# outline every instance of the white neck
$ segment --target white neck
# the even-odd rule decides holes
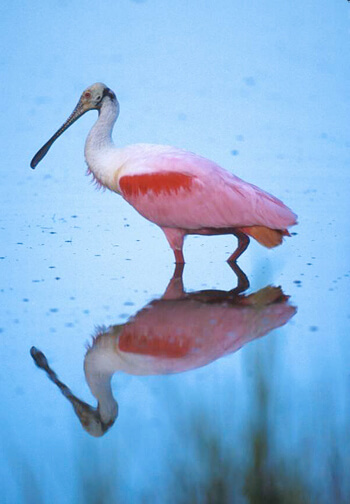
[[[92,393],[99,403],[99,411],[103,422],[108,422],[116,418],[118,411],[118,405],[114,398],[111,385],[111,380],[115,370],[113,359],[113,353],[110,352],[110,347],[113,343],[114,339],[110,338],[98,338],[97,341],[87,353],[84,362],[84,370],[87,383]]]
[[[91,391],[98,401],[98,407],[101,419],[104,423],[108,423],[115,420],[117,416],[118,412],[118,404],[113,395],[111,386],[111,382],[112,374],[101,375],[90,377],[89,385]]]
[[[119,106],[118,102],[114,102],[110,99],[104,99],[99,113],[99,117],[88,135],[85,146],[85,153],[87,154],[93,151],[99,150],[113,145],[112,136],[112,131],[119,113]]]
[[[110,157],[115,154],[116,149],[112,139],[112,131],[117,118],[119,114],[119,105],[117,101],[113,101],[109,98],[105,98],[100,109],[98,118],[88,135],[85,145],[85,158],[88,165],[89,169],[99,183],[113,190],[113,181],[114,171],[117,167]]]

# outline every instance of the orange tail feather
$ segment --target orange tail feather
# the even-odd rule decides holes
[[[281,244],[283,240],[283,236],[290,236],[290,235],[287,229],[278,230],[269,228],[264,226],[252,226],[248,227],[241,228],[242,232],[252,237],[256,240],[262,245],[268,248],[272,248],[277,246]]]
[[[284,294],[281,287],[268,286],[258,291],[240,299],[240,303],[249,306],[264,307],[271,304],[278,303],[283,303],[289,300],[289,296]]]

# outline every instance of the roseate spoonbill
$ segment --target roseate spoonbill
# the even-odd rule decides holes
[[[289,236],[288,227],[296,225],[296,215],[278,199],[255,186],[235,176],[211,161],[193,153],[170,146],[147,144],[137,144],[118,149],[114,144],[111,137],[114,124],[119,114],[119,104],[113,91],[100,82],[86,88],[72,113],[63,125],[37,153],[30,162],[33,170],[48,151],[55,140],[84,113],[90,110],[98,110],[99,116],[86,139],[85,154],[88,170],[98,184],[118,193],[142,215],[162,229],[175,255],[175,263],[184,263],[183,248],[184,237],[191,234],[210,235],[233,234],[238,238],[238,246],[227,261],[234,262],[242,254],[249,244],[249,236],[253,237],[261,244],[269,248],[282,244],[283,236]]]
[[[202,291],[186,293],[183,288],[182,277],[182,269],[177,269],[162,298],[154,300],[129,319],[125,324],[112,326],[99,330],[85,356],[84,363],[85,378],[91,391],[98,402],[97,409],[77,398],[65,384],[61,382],[49,365],[45,355],[34,347],[30,351],[37,366],[44,370],[71,403],[84,428],[93,436],[102,436],[115,422],[118,412],[118,404],[112,393],[111,380],[114,372],[122,372],[134,375],[159,375],[179,373],[198,368],[236,351],[249,342],[265,335],[275,328],[282,326],[296,313],[296,308],[288,303],[288,298],[279,287],[268,286],[255,293],[246,296],[235,289],[231,291]],[[244,274],[237,270],[240,286],[249,284],[243,280]]]

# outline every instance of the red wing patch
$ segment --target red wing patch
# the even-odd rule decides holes
[[[166,334],[162,336],[153,333],[148,330],[143,335],[141,330],[135,331],[133,328],[126,326],[120,336],[118,345],[120,350],[125,352],[166,358],[180,358],[186,356],[190,350],[189,340],[185,338],[183,341],[178,339],[169,331],[170,334]]]
[[[150,173],[138,175],[128,175],[122,176],[119,182],[122,193],[127,197],[131,197],[140,195],[144,195],[152,191],[155,195],[176,193],[181,189],[190,190],[193,181],[193,177],[179,172],[159,172],[157,173]]]

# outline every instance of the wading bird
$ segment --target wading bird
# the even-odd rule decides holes
[[[45,371],[52,382],[56,384],[63,394],[72,405],[83,427],[93,436],[102,436],[114,423],[118,414],[118,403],[113,394],[111,382],[114,373],[121,372],[138,376],[162,375],[180,373],[205,366],[218,359],[233,353],[251,341],[264,336],[274,329],[284,325],[296,314],[296,307],[289,304],[288,299],[280,287],[269,286],[249,295],[243,293],[249,286],[249,280],[236,264],[231,264],[233,271],[237,274],[238,282],[237,287],[229,291],[219,290],[210,290],[185,292],[182,279],[183,266],[178,264],[163,296],[152,301],[123,324],[99,329],[85,355],[84,364],[85,377],[91,392],[98,402],[97,407],[92,406],[79,399],[58,377],[49,364],[44,354],[36,348],[32,346],[31,354],[37,366]],[[202,394],[203,390],[197,389],[197,395]]]
[[[137,144],[117,149],[112,140],[112,130],[119,113],[119,104],[113,91],[101,83],[96,83],[85,90],[73,112],[62,126],[38,152],[30,162],[33,170],[48,151],[55,140],[84,113],[90,110],[98,110],[99,116],[87,138],[85,146],[85,156],[89,171],[98,184],[119,194],[143,216],[160,227],[163,231],[174,253],[176,263],[184,263],[183,246],[185,236],[190,234],[205,235],[234,234],[238,240],[238,246],[227,262],[235,262],[248,246],[250,236],[266,247],[271,248],[281,244],[284,236],[289,236],[288,227],[296,225],[296,215],[278,199],[257,187],[240,179],[209,160],[193,153],[170,146],[147,144]]]

